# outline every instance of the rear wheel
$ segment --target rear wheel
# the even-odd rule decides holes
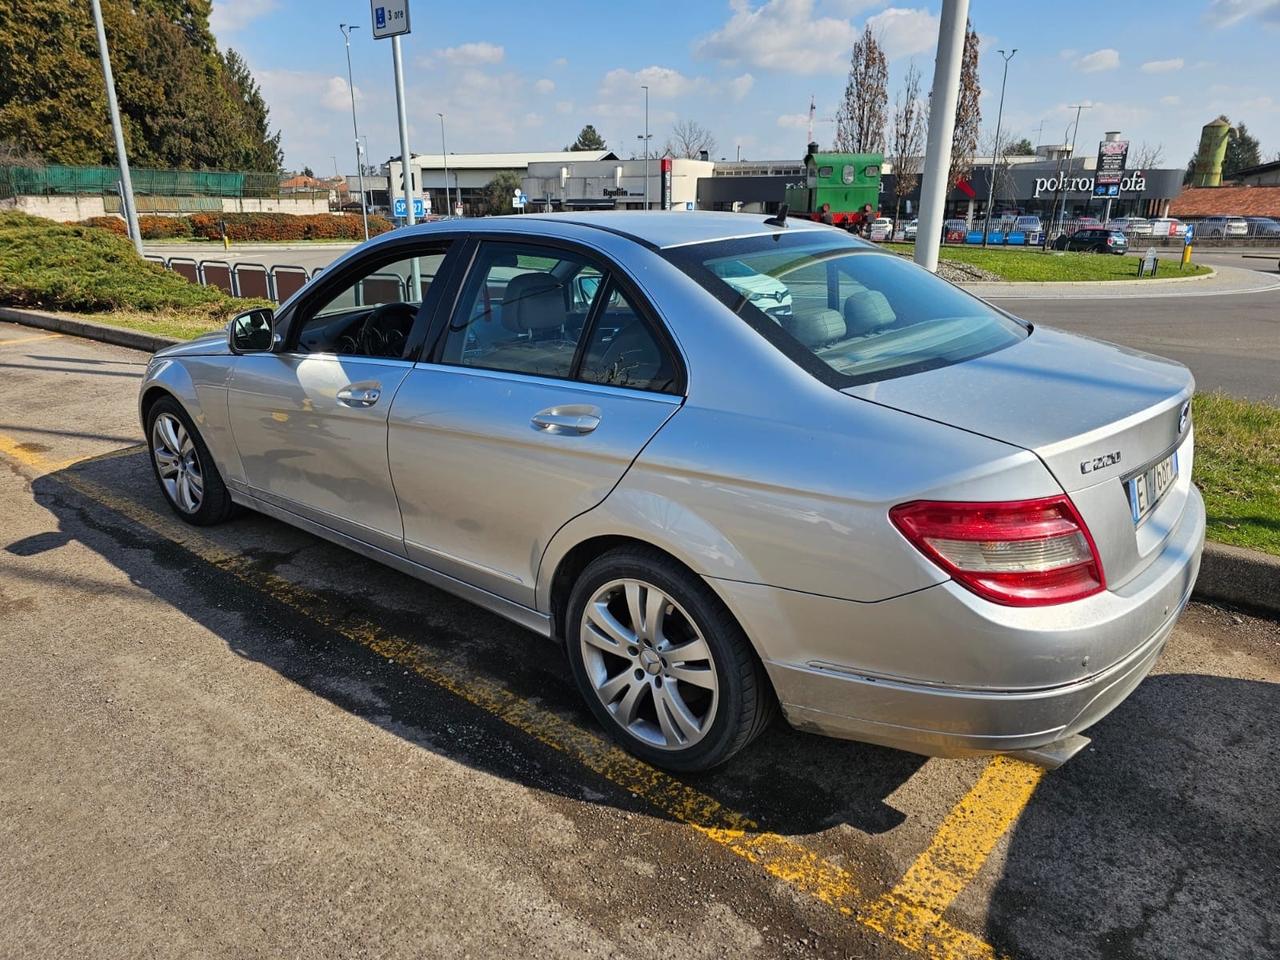
[[[772,718],[777,707],[764,672],[740,627],[707,585],[656,550],[639,547],[615,550],[597,559],[580,575],[570,598],[566,628],[566,648],[576,683],[595,716],[623,747],[654,765],[680,771],[701,770],[721,764],[759,735]]]
[[[234,512],[235,507],[215,465],[211,454],[187,413],[175,399],[166,396],[156,401],[148,412],[147,435],[154,475],[167,501],[179,518],[192,525],[203,526],[219,523],[229,518]]]

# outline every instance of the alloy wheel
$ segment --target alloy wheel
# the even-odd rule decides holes
[[[152,425],[152,450],[157,471],[166,494],[172,503],[185,513],[194,514],[199,510],[204,498],[204,479],[199,457],[190,433],[177,417],[168,413],[161,413]]]
[[[588,680],[597,697],[620,726],[636,738],[657,749],[683,750],[702,740],[714,722],[719,701],[719,682],[712,652],[697,625],[674,599],[652,584],[637,579],[619,579],[602,585],[587,603],[580,626],[580,646]]]

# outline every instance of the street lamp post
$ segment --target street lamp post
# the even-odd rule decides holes
[[[987,246],[990,227],[997,165],[1001,148],[1001,133],[1003,102],[1009,62],[1016,53],[1017,47],[1007,54],[1003,49],[997,51],[1002,57],[1004,62],[1001,91],[998,110],[996,131],[992,158],[982,244],[983,248]]]
[[[645,128],[643,137],[645,168],[645,186],[644,190],[645,210],[649,211],[649,141],[650,137],[649,126],[649,85],[642,85],[645,98]]]
[[[98,0],[92,0],[92,10],[94,17],[105,87],[120,171],[120,191],[126,222],[135,249],[139,256],[143,255],[142,239],[138,221],[127,154],[120,117],[101,8]]]
[[[361,159],[361,142],[358,128],[350,47],[350,30],[359,29],[358,25],[340,24],[340,29],[343,33],[346,50],[353,125],[357,163],[358,185],[360,196],[364,237],[367,242],[369,238],[366,199],[363,180],[363,165]]]
[[[441,111],[436,114],[440,118],[441,130],[443,173],[444,177],[446,208],[445,215],[452,216],[454,212],[450,192],[449,177],[447,161],[447,153],[445,123],[445,115]]]

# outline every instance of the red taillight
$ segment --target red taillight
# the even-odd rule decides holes
[[[1063,495],[1041,499],[1009,502],[944,502],[916,501],[893,507],[888,515],[895,526],[914,545],[967,589],[996,603],[1018,606],[1052,605],[1083,598],[1105,590],[1105,578],[1096,547],[1086,525],[1067,496]]]

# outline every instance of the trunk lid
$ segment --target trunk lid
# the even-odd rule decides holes
[[[1189,401],[1195,386],[1190,370],[1171,360],[1038,326],[1026,339],[1011,347],[972,360],[908,376],[846,388],[850,395],[1028,449],[1038,455],[1075,503],[1098,545],[1109,588],[1122,583],[1145,568],[1180,518],[1189,494],[1191,461]],[[1126,479],[1160,461],[1177,448],[1179,473],[1173,487],[1139,525],[1134,522]]]

